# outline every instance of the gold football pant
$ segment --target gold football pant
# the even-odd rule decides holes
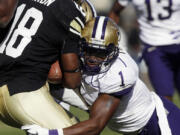
[[[7,85],[0,87],[0,119],[7,124],[15,127],[19,127],[23,125],[30,124],[37,124],[43,127],[49,128],[51,129],[58,128],[62,128],[70,126],[73,124],[70,118],[60,105],[57,104],[52,97],[49,92],[49,88],[47,84],[35,91],[30,92],[26,92],[20,93],[10,96],[8,90]]]

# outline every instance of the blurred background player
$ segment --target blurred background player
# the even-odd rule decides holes
[[[82,85],[80,91],[83,97],[90,106],[90,114],[89,119],[81,122],[70,127],[56,130],[49,130],[36,125],[28,125],[21,127],[32,135],[96,135],[100,134],[104,127],[107,125],[113,130],[117,132],[127,134],[150,135],[179,135],[180,131],[179,127],[180,121],[180,110],[172,103],[163,97],[161,98],[156,94],[148,89],[138,76],[138,67],[131,57],[123,49],[119,48],[120,32],[118,26],[110,18],[102,16],[98,16],[87,23],[82,31],[82,35],[83,39],[81,43],[82,45],[82,56],[83,66]]]
[[[84,26],[85,18],[85,14],[80,6],[70,0],[62,1],[64,0],[48,0],[44,1],[28,0],[0,0],[0,35],[1,33],[0,40],[1,44],[0,49],[0,115],[1,120],[7,124],[16,127],[26,124],[32,124],[34,123],[49,128],[67,127],[73,124],[71,120],[64,110],[56,103],[50,94],[48,85],[46,82],[50,67],[57,59],[61,59],[61,66],[63,77],[63,83],[64,87],[73,88],[79,87],[81,80],[80,64],[78,56],[79,52],[79,48],[78,44],[80,38],[81,30]]]
[[[137,14],[137,18],[139,25],[140,33],[139,35],[143,45],[144,45],[143,55],[143,59],[144,59],[148,67],[149,76],[152,84],[158,95],[164,96],[171,101],[174,93],[174,88],[175,86],[179,92],[180,90],[180,67],[179,63],[180,59],[180,22],[178,18],[180,17],[180,1],[176,0],[165,0],[161,1],[143,0],[135,0],[131,1],[125,0],[117,0],[114,5],[110,13],[110,17],[117,21],[119,20],[119,14],[127,5],[131,3],[135,8]]]

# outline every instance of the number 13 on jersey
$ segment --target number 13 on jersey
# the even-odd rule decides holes
[[[169,19],[171,17],[172,13],[172,0],[145,0],[145,2],[147,9],[147,18],[149,21],[153,21],[155,18],[161,20]]]

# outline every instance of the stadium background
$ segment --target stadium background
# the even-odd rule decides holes
[[[123,36],[122,43],[134,59],[137,60],[137,58],[140,54],[142,48],[141,47],[138,37],[138,25],[136,21],[136,16],[134,10],[130,4],[123,12],[120,16],[120,20],[121,20],[119,24],[121,27]],[[90,0],[93,4],[98,14],[98,15],[102,15],[106,16],[110,10],[112,6],[112,5],[115,0]],[[25,133],[19,129],[8,126],[0,122],[0,135],[25,135]],[[153,89],[149,81],[149,79],[147,73],[146,64],[145,66],[144,62],[141,62],[141,63],[139,66],[141,73],[140,71],[140,76],[141,78],[147,85],[152,91]],[[71,112],[76,116],[82,121],[88,119],[88,115],[86,112],[82,111],[77,108],[73,107],[71,107]],[[112,131],[106,127],[101,134],[102,135],[122,135]],[[173,99],[173,100],[176,105],[180,108],[180,99],[176,92]],[[48,113],[48,109],[47,112],[43,112],[46,113]]]

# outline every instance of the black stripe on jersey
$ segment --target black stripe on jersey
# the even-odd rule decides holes
[[[85,27],[81,25],[81,23],[84,24],[82,21],[80,22],[79,23],[80,17],[79,20],[77,18],[73,19],[80,25],[81,29],[83,29]]]
[[[78,30],[73,27],[71,26],[69,27],[75,31],[80,34],[80,32],[78,31],[76,31]],[[74,33],[75,32],[71,31],[72,32]],[[77,33],[75,33],[75,34],[76,34]]]

